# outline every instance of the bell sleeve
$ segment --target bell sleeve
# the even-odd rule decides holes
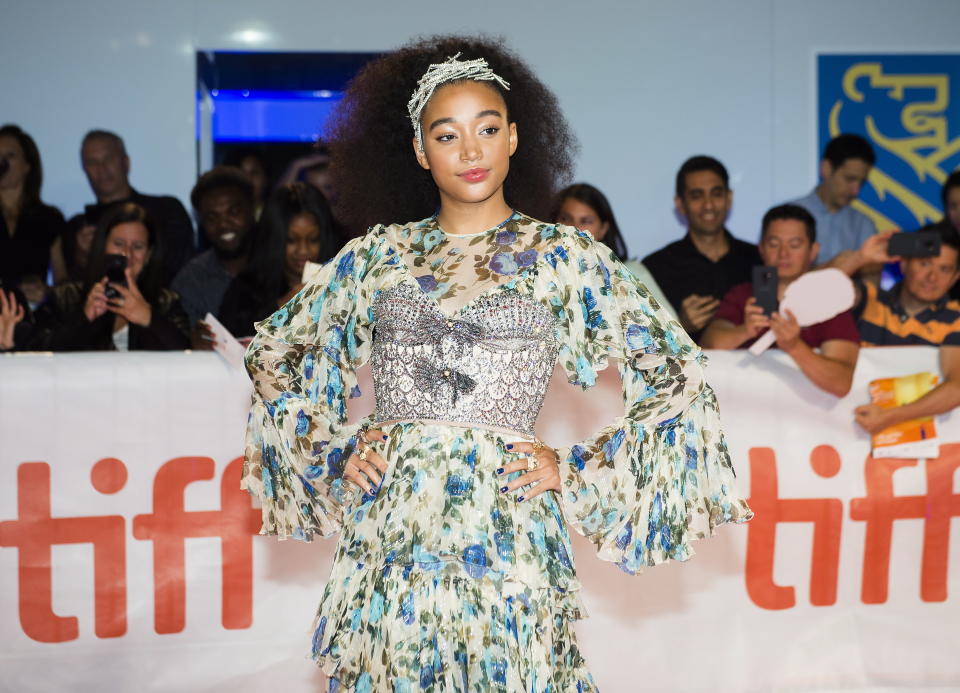
[[[735,475],[722,431],[716,397],[704,378],[705,356],[674,319],[659,305],[646,288],[606,248],[579,231],[557,246],[550,261],[557,272],[551,298],[560,326],[560,360],[571,382],[586,389],[595,384],[597,373],[606,368],[610,358],[618,359],[625,413],[588,439],[558,451],[561,471],[560,503],[568,523],[597,547],[599,559],[613,562],[630,575],[669,559],[684,560],[693,555],[692,541],[712,535],[716,526],[726,522],[744,522],[753,514],[736,490]]]
[[[369,356],[372,318],[366,280],[378,251],[370,235],[352,241],[282,308],[256,325],[256,335],[246,351],[245,364],[254,384],[253,402],[248,421],[241,486],[261,500],[263,521],[261,533],[310,541],[315,533],[327,537],[341,528],[343,506],[352,499],[353,487],[342,479],[343,466],[355,446],[358,435],[369,420],[346,426],[346,400],[357,388],[355,371]]]

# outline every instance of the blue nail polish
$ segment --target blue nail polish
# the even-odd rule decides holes
[[[524,501],[525,497],[523,496],[519,496],[517,500],[520,502]]]
[[[507,492],[508,488],[507,486],[504,486],[500,488],[500,492],[503,493]]]
[[[507,444],[506,447],[506,449],[510,450],[514,448],[513,444]]]
[[[387,434],[383,434],[383,440],[388,440],[390,436]]]
[[[497,468],[495,473],[498,475],[500,475],[504,472],[504,468],[502,467],[498,468]]]

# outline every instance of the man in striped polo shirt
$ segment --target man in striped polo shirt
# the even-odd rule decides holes
[[[937,230],[942,238],[939,256],[923,258],[905,258],[900,261],[903,280],[887,292],[870,283],[858,283],[858,304],[855,309],[862,345],[869,346],[926,345],[939,347],[942,377],[940,385],[916,401],[893,409],[881,409],[872,403],[855,409],[855,419],[867,432],[874,433],[907,420],[945,413],[960,405],[960,302],[949,298],[950,289],[960,276],[960,234],[947,223],[940,222],[922,230]],[[856,259],[842,267],[853,275],[863,265],[896,260],[887,255],[887,243],[892,233],[883,233],[869,239],[856,253]]]

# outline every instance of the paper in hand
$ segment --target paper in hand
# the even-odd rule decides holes
[[[884,458],[935,459],[940,455],[940,446],[933,417],[930,416],[902,422],[871,435],[872,457],[876,459]],[[869,385],[871,401],[882,409],[890,409],[914,402],[934,389],[938,385],[939,379],[934,373],[923,372],[906,376],[882,378],[871,381]]]
[[[231,365],[241,369],[245,369],[244,360],[245,349],[231,333],[208,311],[203,320],[209,327],[215,338],[213,348],[218,353]]]
[[[840,270],[832,268],[808,272],[799,277],[788,286],[778,311],[783,315],[787,309],[793,313],[799,325],[804,327],[826,321],[851,308],[855,301],[855,289],[849,277]],[[768,330],[748,349],[752,355],[759,355],[775,343],[775,337],[772,330]]]

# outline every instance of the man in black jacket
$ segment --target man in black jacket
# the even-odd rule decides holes
[[[133,189],[129,182],[130,162],[123,140],[116,134],[105,130],[92,130],[85,135],[81,148],[81,161],[85,173],[97,200],[96,204],[88,205],[83,213],[75,216],[69,221],[66,233],[70,236],[75,236],[86,226],[95,225],[104,212],[119,203],[129,201],[135,202],[144,208],[157,224],[163,260],[162,275],[165,284],[169,283],[183,265],[194,255],[196,247],[191,219],[181,203],[175,197],[145,195]]]

